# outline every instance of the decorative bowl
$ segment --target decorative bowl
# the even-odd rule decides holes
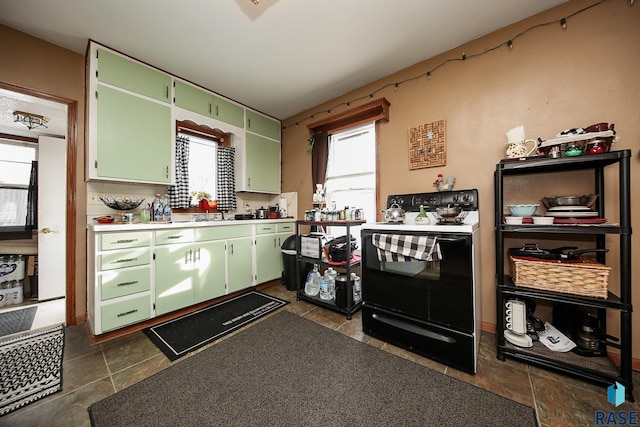
[[[535,213],[540,204],[514,204],[507,206],[510,212],[511,216],[518,217],[532,217]]]
[[[100,195],[99,197],[102,202],[107,206],[113,209],[126,211],[136,209],[144,200],[143,198],[124,196],[112,196]]]
[[[97,222],[101,224],[105,224],[112,223],[114,220],[115,219],[111,216],[102,216],[100,217],[94,218]]]

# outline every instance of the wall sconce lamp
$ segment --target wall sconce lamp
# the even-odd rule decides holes
[[[47,128],[48,118],[41,115],[20,111],[14,111],[13,114],[14,118],[14,122],[20,123],[26,126],[30,130],[40,128]]]

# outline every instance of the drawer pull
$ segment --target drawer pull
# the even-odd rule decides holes
[[[135,261],[139,258],[129,258],[125,259],[119,259],[113,262],[114,263],[123,263],[128,262]]]
[[[124,286],[133,285],[138,283],[137,279],[136,281],[124,282],[118,283],[117,286]]]
[[[134,242],[138,240],[139,239],[123,239],[119,240],[112,242],[112,244],[121,244]]]
[[[139,311],[138,309],[134,309],[123,313],[120,313],[116,316],[119,317],[120,317],[128,315],[133,314]]]
[[[181,235],[171,235],[173,236],[168,236],[167,239],[180,239],[184,237]]]

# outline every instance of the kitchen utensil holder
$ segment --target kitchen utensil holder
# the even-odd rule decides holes
[[[590,259],[581,257],[576,261],[568,262],[553,260],[531,260],[526,257],[509,256],[510,271],[515,286],[531,288],[550,291],[599,298],[607,298],[608,289],[608,279],[611,268]]]

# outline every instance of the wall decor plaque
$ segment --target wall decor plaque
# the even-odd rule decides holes
[[[445,119],[441,119],[436,121],[426,123],[409,128],[409,170],[415,169],[442,166],[446,165]]]

